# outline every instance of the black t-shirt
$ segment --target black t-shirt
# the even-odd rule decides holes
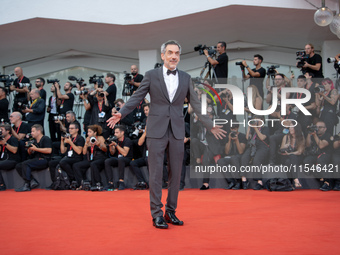
[[[215,60],[219,62],[220,63],[216,65],[214,69],[216,74],[216,77],[219,78],[228,78],[228,57],[226,53],[225,52],[218,56],[219,57]]]
[[[44,98],[45,103],[46,101],[46,91],[42,88],[43,89],[39,89],[40,96],[43,100]]]
[[[76,136],[78,137],[72,138],[71,137],[72,142],[76,145],[74,146],[79,146],[84,147],[85,143],[85,141],[84,137],[83,137],[79,135]],[[81,160],[83,159],[83,155],[82,150],[80,154],[78,154],[72,149],[74,148],[71,148],[70,144],[66,143],[68,144],[65,144],[67,149],[67,151],[66,155],[68,155],[68,151],[69,151],[73,150],[71,158],[72,157],[73,158],[79,158]]]
[[[70,98],[68,99],[62,99],[61,102],[59,113],[62,114],[66,115],[67,110],[68,111],[72,111],[73,109],[74,100],[74,96],[72,92],[65,94]]]
[[[18,134],[20,134],[21,133],[27,135],[25,134],[32,132],[29,129],[29,127],[27,123],[23,122],[20,123],[18,127],[13,126],[14,131]]]
[[[255,68],[251,70],[254,72],[256,72],[260,73],[260,77],[252,77],[248,72],[248,75],[250,75],[250,80],[249,85],[255,85],[257,87],[262,98],[264,98],[263,86],[263,82],[266,74],[266,70],[262,67],[258,69]]]
[[[255,145],[257,149],[261,149],[265,148],[268,149],[269,147],[269,139],[270,135],[269,128],[267,127],[260,127],[262,128],[258,128],[261,134],[266,135],[266,139],[263,141],[259,139],[254,129],[251,130],[251,133],[256,135],[254,135],[250,136],[253,137],[250,139],[254,139],[254,136],[255,136]]]
[[[9,103],[7,99],[8,98],[5,98],[0,100],[0,121],[2,122],[3,119],[3,122],[7,122],[7,123],[9,122],[8,113],[8,107]]]
[[[38,144],[35,140],[34,144],[36,147],[41,148],[51,148],[52,150],[52,142],[50,138],[46,136],[42,136]],[[50,160],[51,156],[51,154],[46,154],[34,151],[33,152],[31,155],[32,158],[43,158],[47,160]]]
[[[327,146],[322,149],[318,149],[318,155],[325,153],[327,154],[331,154],[333,149],[333,145],[331,140],[330,138],[331,136],[332,135],[327,132],[325,132],[325,134],[319,137],[320,141],[325,140],[328,142],[328,146]],[[310,146],[314,147],[318,145],[316,143],[313,136],[311,136],[312,145]]]
[[[21,88],[20,83],[30,83],[30,80],[26,77],[24,75],[22,79],[20,79],[16,78],[13,83],[13,85],[17,88]],[[16,100],[21,101],[27,102],[27,98],[26,93],[18,93],[16,96]]]
[[[128,137],[124,137],[123,141],[118,141],[118,145],[123,148],[125,147],[129,147],[130,149],[128,153],[125,157],[128,158],[132,158],[133,156],[132,146],[132,142]],[[116,153],[115,151],[114,157],[120,157],[122,156],[119,152],[117,148],[116,149]]]
[[[81,135],[81,126],[78,120],[76,120],[72,122],[73,123],[77,123],[79,125],[78,134],[79,135]],[[65,122],[65,127],[67,131],[65,132],[69,133],[69,127],[71,123]]]
[[[314,56],[310,58],[308,58],[306,62],[309,64],[313,65],[317,65],[315,64],[320,63],[321,65],[319,71],[316,71],[310,68],[306,68],[306,71],[314,74],[314,78],[324,78],[322,70],[322,57],[318,54],[314,54]]]
[[[0,160],[13,160],[19,162],[20,162],[20,157],[18,151],[14,154],[6,148],[6,146],[1,145],[0,148]],[[18,147],[18,140],[13,136],[11,136],[7,141],[8,144],[15,147]]]
[[[109,86],[106,91],[108,94],[107,99],[110,105],[110,109],[114,107],[114,102],[116,99],[116,95],[117,89],[115,84],[113,84]]]
[[[143,107],[142,107],[145,102],[145,100],[142,100],[138,106],[133,110],[133,118],[134,118],[133,122],[139,121],[143,122],[146,117],[144,113]]]
[[[139,74],[135,75],[137,76],[134,76],[132,80],[135,82],[140,83],[143,79],[143,75]],[[132,85],[132,93],[138,89],[138,87]]]
[[[230,150],[228,156],[237,155],[239,155],[239,151],[238,153],[237,147],[234,141],[232,139],[231,144]],[[240,144],[244,143],[243,144],[247,145],[247,142],[246,135],[242,133],[239,133],[238,136],[239,142]],[[228,138],[227,140],[229,140],[229,135]]]

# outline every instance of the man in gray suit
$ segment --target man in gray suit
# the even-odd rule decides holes
[[[182,71],[176,69],[180,59],[181,46],[175,41],[172,40],[165,43],[161,46],[161,57],[164,63],[163,67],[146,72],[144,78],[139,87],[121,110],[108,120],[109,126],[112,127],[121,119],[130,113],[145,97],[148,92],[150,95],[150,109],[147,124],[147,144],[149,155],[148,163],[149,167],[150,203],[153,225],[157,228],[168,228],[167,222],[176,225],[183,225],[183,222],[178,219],[175,214],[178,196],[184,150],[183,142],[185,134],[185,129],[183,111],[183,103],[186,97],[187,97],[192,106],[205,126],[218,138],[225,136],[226,131],[222,130],[220,125],[213,127],[212,121],[206,116],[200,115],[200,103],[196,94],[193,89],[190,75]],[[169,177],[167,202],[165,207],[166,209],[164,219],[162,209],[163,205],[161,201],[162,193],[162,175],[164,155],[166,148],[168,153],[168,169]]]

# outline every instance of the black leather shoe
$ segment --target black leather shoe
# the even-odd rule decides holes
[[[6,185],[4,184],[2,185],[0,185],[0,191],[5,191],[6,189]]]
[[[209,185],[208,187],[204,185],[201,185],[203,186],[199,189],[202,190],[208,190],[209,189]]]
[[[249,181],[242,181],[242,186],[244,190],[247,190],[249,185]]]
[[[263,190],[264,188],[264,186],[259,183],[257,183],[255,187],[254,186],[253,190]]]
[[[30,184],[25,182],[24,186],[20,187],[22,188],[16,189],[15,190],[16,192],[20,192],[31,191]]]
[[[39,186],[39,182],[35,179],[33,178],[30,183],[30,189],[34,189],[38,187]]]
[[[338,183],[334,186],[333,190],[336,191],[340,191],[340,184]]]
[[[237,182],[234,187],[231,188],[234,190],[239,190],[241,187],[241,183],[239,182]]]
[[[157,228],[163,229],[167,229],[168,227],[168,225],[165,220],[163,216],[159,216],[153,219],[153,226],[155,226]]]
[[[224,189],[230,190],[228,189],[232,189],[235,185],[235,183],[234,182],[230,182],[230,184]]]
[[[322,191],[329,191],[333,189],[330,187],[331,186],[326,183],[324,183],[320,189]]]
[[[165,221],[168,223],[170,223],[174,225],[183,225],[183,221],[181,221],[176,217],[175,213],[170,212],[166,212],[165,215]]]

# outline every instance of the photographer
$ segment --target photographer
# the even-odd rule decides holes
[[[43,135],[43,127],[38,124],[34,124],[31,129],[31,134],[34,139],[34,143],[33,143],[28,147],[27,151],[31,158],[16,165],[16,169],[19,174],[25,181],[24,186],[14,191],[20,192],[29,191],[39,186],[39,184],[33,177],[31,173],[33,171],[42,170],[48,168],[48,163],[50,159],[52,150],[52,142],[50,138]]]
[[[104,92],[106,92],[106,96],[110,104],[116,100],[116,95],[117,89],[115,83],[115,79],[116,79],[115,75],[111,73],[107,73],[106,77],[105,78],[105,82],[108,86],[107,90]],[[114,105],[110,105],[110,108],[114,107],[112,106]]]
[[[11,170],[14,169],[17,163],[20,162],[20,157],[18,151],[18,141],[15,137],[11,135],[11,128],[10,124],[1,124],[0,127],[1,132],[0,139],[0,148],[1,152],[0,161],[0,170]],[[2,191],[6,190],[6,186],[4,182],[4,180],[0,171],[0,191]]]
[[[79,123],[70,123],[69,128],[68,126],[69,133],[61,137],[60,150],[62,154],[68,153],[62,159],[54,160],[50,160],[49,165],[50,174],[52,182],[56,181],[55,177],[56,171],[55,173],[56,167],[59,163],[61,169],[66,172],[69,177],[70,181],[75,181],[75,176],[74,171],[72,167],[75,163],[83,160],[83,149],[85,142],[85,140],[79,133],[80,126]],[[46,189],[51,189],[53,184]]]
[[[322,57],[314,52],[314,46],[311,44],[307,44],[305,47],[305,49],[306,55],[310,56],[304,61],[304,64],[302,68],[303,72],[307,72],[312,73],[314,74],[314,78],[324,78],[322,70]]]
[[[281,159],[282,164],[289,167],[293,165],[297,168],[302,164],[303,160],[303,154],[305,150],[305,141],[301,126],[302,125],[298,124],[294,127],[289,127],[289,133],[283,137],[280,149]],[[288,176],[291,182],[295,188],[300,188],[302,187],[298,179],[298,175],[295,171],[291,171]]]
[[[132,92],[136,91],[140,84],[143,79],[143,75],[139,74],[138,73],[138,67],[136,65],[132,65],[131,68],[131,73],[133,76],[133,77],[128,83],[132,86],[131,93],[134,93]]]
[[[77,119],[76,121],[76,116],[74,112],[70,110],[66,112],[65,121],[62,122],[59,118],[55,121],[60,125],[60,129],[61,133],[69,133],[69,127],[71,123],[77,123],[80,127],[80,124]],[[81,135],[81,132],[79,128],[78,131],[78,135]]]
[[[258,110],[262,110],[263,100],[263,99],[260,94],[256,86],[255,85],[251,85],[247,88],[251,88],[252,90],[252,105],[254,109]],[[245,109],[246,113],[247,111],[248,116],[248,120],[249,120],[253,117],[253,113],[249,110],[248,100]]]
[[[217,45],[217,51],[219,54],[219,55],[216,60],[212,58],[209,54],[207,49],[204,49],[204,53],[207,58],[210,64],[214,66],[215,73],[217,78],[228,78],[228,57],[226,53],[226,42],[222,41],[219,41]]]
[[[270,77],[267,78],[266,82],[267,94],[266,98],[266,102],[270,105],[272,104],[272,90],[274,87],[277,88],[278,104],[280,104],[281,100],[281,92],[282,88],[287,87],[291,87],[291,82],[284,74],[280,73],[277,72],[274,77],[274,86],[270,86]],[[286,93],[286,97],[289,98],[290,98],[290,93]]]
[[[19,107],[18,103],[21,104],[28,104],[28,98],[29,88],[28,84],[30,84],[30,80],[26,77],[23,75],[23,71],[21,67],[15,67],[14,72],[17,77],[14,81],[12,86],[11,84],[10,89],[10,91],[14,91],[17,93],[14,100],[13,111],[19,111]]]
[[[127,115],[127,116],[120,120],[120,124],[121,124],[127,127],[131,127],[134,122],[134,113],[132,112]],[[115,106],[117,111],[119,111],[125,104],[124,100],[120,98],[116,100],[115,99],[114,104]]]
[[[336,113],[337,111],[338,97],[339,97],[337,89],[335,89],[332,80],[328,78],[322,80],[321,85],[315,87],[316,96],[317,114],[320,114],[320,120],[326,123],[327,131],[330,135],[333,135],[334,127],[339,123],[338,117]]]
[[[255,66],[255,68],[251,69],[250,68],[247,64],[245,60],[242,61],[242,65],[241,67],[243,79],[247,80],[250,79],[249,85],[254,85],[257,87],[260,94],[262,98],[264,98],[263,85],[263,81],[265,77],[266,73],[266,70],[262,67],[261,66],[262,61],[263,63],[263,58],[261,55],[257,54],[255,55],[254,56],[253,63]],[[245,73],[245,68],[248,72],[247,76]]]
[[[0,88],[0,121],[6,123],[10,122],[9,121],[8,114],[9,107],[8,109],[9,103],[9,102],[7,98],[6,97],[6,92],[5,88],[1,87]]]
[[[231,132],[229,134],[227,143],[225,145],[225,157],[218,160],[216,164],[223,166],[231,165],[236,167],[237,171],[236,173],[228,173],[226,177],[227,182],[229,183],[226,189],[232,189],[237,190],[241,188],[241,179],[242,181],[242,186],[244,190],[248,188],[248,182],[245,176],[241,176],[240,167],[242,154],[243,154],[246,148],[247,142],[246,135],[238,132],[239,126],[238,124],[234,124],[231,128]]]
[[[26,119],[30,129],[34,124],[38,124],[43,127],[44,118],[45,106],[45,101],[40,97],[40,93],[38,89],[32,89],[32,90],[29,94],[31,98],[32,102],[29,108],[26,105],[26,107],[22,112],[26,114]]]
[[[65,94],[62,94],[60,90],[60,86],[58,82],[55,82],[54,84],[58,100],[58,104],[60,104],[59,109],[59,114],[63,114],[65,115],[67,111],[72,111],[73,109],[74,100],[74,96],[72,92],[72,85],[70,82],[66,82],[64,86],[64,88]]]
[[[110,108],[108,100],[105,91],[104,93],[102,88],[97,88],[97,89],[91,92],[88,96],[88,100],[91,106],[91,114],[90,125],[98,124],[102,129],[104,139],[105,139],[109,136],[110,132],[110,130],[106,122],[109,117],[110,113]]]
[[[29,128],[28,124],[22,121],[22,114],[19,112],[12,112],[10,116],[10,120],[11,124],[13,124],[11,132],[12,136],[16,138],[19,142],[18,148],[19,150],[19,154],[22,161],[25,161],[27,158],[27,152],[25,148],[26,135],[29,133]]]
[[[58,123],[55,122],[55,116],[58,116],[59,114],[59,106],[57,102],[57,98],[55,86],[53,84],[51,87],[52,96],[49,97],[48,102],[47,112],[49,113],[48,122],[49,120],[49,125],[50,137],[53,143],[60,140],[60,129]]]
[[[322,121],[318,121],[315,126],[308,127],[309,131],[306,140],[307,156],[303,159],[303,164],[307,164],[310,169],[315,164],[321,164],[321,169],[331,162],[332,150],[330,135],[327,131],[326,124]],[[322,173],[318,168],[314,166],[314,171],[311,170],[320,181],[323,182],[323,178]],[[326,191],[331,190],[329,183],[323,183],[320,189]]]
[[[84,180],[86,180],[86,173],[89,167],[91,168],[91,186],[95,189],[102,186],[101,181],[100,171],[104,170],[104,164],[106,157],[107,147],[105,144],[105,140],[102,134],[102,128],[98,125],[89,125],[88,128],[86,141],[82,151],[84,155],[87,155],[87,159],[74,164],[72,168],[74,172],[78,187],[77,190],[80,190],[86,187],[82,187]]]
[[[269,152],[270,151],[269,144],[269,131],[268,127],[262,126],[264,121],[264,116],[255,115],[251,122],[252,126],[249,125],[247,130],[246,137],[248,141],[248,145],[244,153],[241,158],[241,166],[246,166],[251,164],[255,166],[260,166],[261,164],[265,164],[268,158]],[[260,173],[254,173],[254,179],[257,183],[253,190],[261,190],[264,188],[262,180],[262,177],[260,177]],[[260,125],[262,127],[256,127]]]
[[[37,78],[35,82],[35,85],[38,90],[39,90],[41,98],[44,99],[45,103],[46,101],[46,92],[43,87],[44,87],[45,81],[45,79],[44,79],[40,77],[41,78]]]
[[[110,155],[114,156],[105,160],[105,173],[108,183],[106,190],[111,190],[115,189],[114,180],[120,180],[117,182],[118,190],[125,190],[124,178],[124,174],[125,166],[129,166],[130,163],[133,157],[132,146],[132,142],[129,138],[124,136],[125,132],[125,126],[119,125],[115,127],[115,133],[116,140],[111,142],[109,145]],[[114,167],[113,175],[112,172],[111,167]]]

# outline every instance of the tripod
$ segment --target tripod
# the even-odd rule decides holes
[[[209,77],[210,79],[214,79],[215,77],[215,82],[218,83],[218,79],[214,70],[214,68],[212,68],[212,66],[208,60],[207,60],[204,65],[200,73],[200,79],[202,79],[203,77],[203,75],[207,67],[208,67],[208,71],[204,78],[204,79],[207,79]],[[214,57],[216,56],[211,56]]]

